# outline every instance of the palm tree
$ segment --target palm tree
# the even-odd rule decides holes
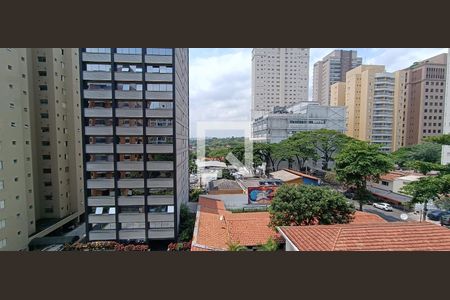
[[[246,251],[247,249],[247,247],[240,245],[239,242],[236,242],[230,241],[227,243],[228,249],[228,251]]]
[[[278,243],[271,237],[270,236],[266,243],[262,245],[259,247],[259,251],[277,251],[278,249]]]

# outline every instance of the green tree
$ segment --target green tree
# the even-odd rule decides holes
[[[191,241],[192,239],[194,229],[195,225],[195,214],[190,212],[187,206],[183,203],[180,207],[180,215],[179,236],[179,241],[186,242]]]
[[[309,158],[316,160],[320,157],[319,156],[311,141],[310,137],[311,133],[309,132],[298,132],[285,140],[285,144],[284,148],[291,153],[292,156],[296,158],[299,169],[305,167],[305,163]]]
[[[297,225],[332,224],[349,223],[353,218],[354,208],[346,199],[342,194],[329,188],[307,185],[282,185],[277,191],[269,208],[270,222],[270,227]]]
[[[420,178],[418,181],[414,181],[402,187],[402,192],[412,196],[411,203],[423,203],[424,207],[423,214],[423,220],[426,220],[427,205],[429,201],[438,201],[439,204],[439,199],[443,199],[444,202],[450,192],[450,174],[444,174],[446,175],[434,176],[428,176]]]
[[[189,201],[192,202],[198,202],[199,197],[203,192],[204,194],[204,190],[200,188],[194,188],[190,190],[189,197]]]
[[[413,161],[420,161],[430,163],[440,163],[441,157],[441,146],[434,143],[426,142],[416,145],[407,147],[403,147],[396,151],[391,154],[393,158],[395,163],[401,167],[407,167],[407,164]]]
[[[333,130],[323,129],[311,131],[304,133],[304,138],[306,143],[310,143],[320,156],[323,160],[322,165],[322,170],[328,170],[328,163],[333,159],[334,155],[340,151],[348,142],[352,140],[351,138],[337,131]]]
[[[362,212],[362,207],[365,202],[367,202],[369,193],[366,186],[368,180],[379,180],[380,176],[392,170],[394,166],[392,159],[386,154],[379,151],[379,146],[370,144],[362,141],[354,141],[347,144],[335,158],[337,179],[341,182],[348,186],[352,186],[356,188],[355,199],[358,200],[360,209]]]
[[[276,160],[275,153],[278,146],[277,144],[265,143],[255,143],[253,146],[253,155],[256,166],[259,162],[265,162],[267,170],[272,171],[270,170],[275,170],[276,164]]]
[[[248,250],[247,247],[240,245],[239,242],[231,241],[230,240],[227,244],[227,250],[230,251],[244,251]]]
[[[424,140],[426,141],[442,145],[450,145],[450,134],[444,134],[444,135],[429,137]]]
[[[269,237],[265,244],[264,244],[259,247],[258,248],[259,251],[277,251],[279,247],[278,243],[272,238],[274,237]]]
[[[421,173],[424,175],[428,174],[431,171],[443,171],[447,169],[447,167],[439,164],[427,162],[425,161],[410,161],[405,163],[405,166]]]

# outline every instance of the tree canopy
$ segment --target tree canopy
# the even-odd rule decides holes
[[[270,218],[270,227],[297,225],[331,224],[348,223],[353,220],[354,207],[348,203],[345,197],[340,193],[329,188],[316,186],[304,185],[293,185],[285,184],[278,188],[269,208]]]
[[[428,142],[408,147],[403,147],[396,151],[391,154],[393,158],[395,163],[401,167],[407,167],[407,163],[413,161],[420,161],[430,163],[440,163],[441,157],[441,145],[434,143]]]

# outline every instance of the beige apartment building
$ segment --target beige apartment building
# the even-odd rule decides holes
[[[0,234],[0,246],[6,244],[1,250],[19,250],[26,249],[30,240],[46,235],[71,221],[77,221],[80,215],[84,213],[81,131],[81,114],[79,88],[79,67],[78,49],[66,48],[1,48],[0,90],[1,96],[0,122],[2,123],[0,138]],[[28,228],[23,228],[26,223]]]
[[[396,85],[395,94],[395,107],[394,107],[396,123],[394,127],[394,150],[404,146],[414,145],[420,143],[424,138],[443,134],[444,124],[445,90],[446,82],[447,52],[416,63],[408,68],[395,72]]]
[[[330,106],[345,106],[345,105],[346,86],[345,82],[337,82],[330,86],[331,93],[330,91]]]
[[[35,232],[35,208],[34,203],[35,195],[32,166],[33,160],[32,153],[31,100],[28,82],[29,70],[29,63],[26,49],[14,48],[0,48],[0,251],[22,250],[27,248],[29,235]]]
[[[267,113],[272,113],[274,106],[290,106],[303,101],[308,101],[309,67],[309,48],[254,48],[252,54],[252,108],[251,112],[252,120]]]

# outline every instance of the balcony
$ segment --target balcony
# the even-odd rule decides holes
[[[145,63],[162,64],[172,64],[173,56],[171,55],[145,55]]]
[[[85,108],[84,111],[84,116],[87,117],[112,117],[112,109],[110,108]]]
[[[142,81],[142,73],[128,72],[115,72],[115,80],[118,81]]]
[[[147,196],[147,204],[150,205],[174,205],[174,196],[172,195],[153,195],[151,196]]]
[[[114,54],[114,61],[116,62],[135,63],[141,63],[142,61],[142,55],[140,54]]]
[[[87,162],[86,165],[86,170],[89,171],[114,171],[114,169],[113,162],[109,162],[105,161],[106,162]]]
[[[115,205],[115,201],[114,196],[89,196],[88,199],[88,206],[113,206]]]
[[[143,171],[144,169],[144,165],[142,161],[121,161],[117,162],[117,167],[118,171]]]
[[[118,200],[118,204],[121,206],[136,205],[144,205],[144,196],[119,196]]]
[[[86,147],[86,153],[113,153],[113,145],[111,144],[87,144]]]
[[[84,93],[84,98],[89,99],[111,99],[112,97],[112,91],[110,90],[89,90],[85,89],[83,93]]]
[[[143,127],[133,127],[117,126],[116,129],[116,134],[119,135],[124,135],[128,136],[141,135],[143,134]]]
[[[143,153],[143,145],[141,144],[118,144],[117,147],[117,153]]]
[[[118,217],[119,221],[119,222],[130,223],[134,222],[138,223],[141,222],[145,222],[145,217],[144,213],[119,213]]]
[[[171,161],[149,161],[151,162],[147,162],[147,170],[150,171],[172,171],[174,168],[174,163]]]
[[[145,229],[123,229],[119,231],[119,239],[125,239],[123,240],[133,239],[137,239],[142,240],[140,239],[145,239]]]
[[[89,214],[88,218],[88,222],[92,224],[93,223],[115,223],[115,214]]]
[[[143,116],[143,112],[142,108],[117,108],[116,111],[116,117],[122,117],[126,118],[141,117]]]
[[[114,179],[88,179],[87,182],[87,188],[89,189],[93,189],[100,188],[98,189],[107,188],[114,188]]]
[[[171,109],[146,109],[146,117],[157,117],[168,118],[172,118],[173,116],[173,110]]]
[[[159,82],[172,82],[173,80],[173,74],[169,74],[151,73],[145,73],[145,79],[146,81]]]
[[[160,92],[146,91],[145,95],[146,99],[153,100],[173,100],[173,92]]]
[[[111,62],[111,54],[109,53],[82,53],[82,60],[86,62]]]
[[[116,232],[115,230],[111,230],[107,229],[109,230],[98,230],[90,231],[89,234],[89,240],[93,241],[98,240],[115,240],[116,238]]]
[[[88,135],[111,135],[113,134],[113,130],[112,126],[86,126],[85,129],[85,134]]]
[[[173,153],[174,149],[173,148],[173,144],[147,144],[146,147],[146,152],[149,153],[156,153],[154,154],[161,153]]]
[[[111,72],[97,71],[83,71],[83,79],[86,80],[90,80],[103,81],[101,80],[110,81],[111,79]]]
[[[131,91],[116,90],[115,93],[115,98],[118,99],[126,99],[124,100],[133,99],[142,99],[143,97],[143,91],[129,90]]]
[[[119,179],[118,182],[118,188],[144,188],[144,179]]]
[[[173,135],[173,128],[171,127],[161,127],[163,128],[155,127],[147,127],[146,130],[146,134],[149,135]]]
[[[170,178],[154,178],[150,179],[147,179],[147,187],[150,188],[166,187],[170,188],[174,187],[174,180],[176,179]]]
[[[170,228],[168,229],[149,229],[148,232],[148,238],[151,239],[173,239],[174,237],[174,229],[170,229]]]

